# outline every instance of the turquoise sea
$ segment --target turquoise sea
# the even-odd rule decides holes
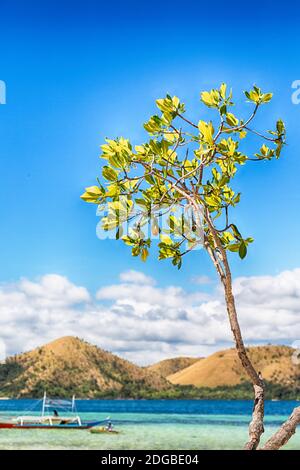
[[[83,419],[94,419],[105,420],[109,415],[119,434],[93,434],[85,430],[0,430],[0,449],[110,449],[139,449],[152,450],[161,449],[166,450],[241,449],[247,438],[247,428],[251,413],[252,401],[185,400],[77,400],[78,411]],[[266,402],[266,415],[264,441],[287,417],[295,406],[299,406],[298,402],[286,401]],[[0,400],[0,416],[15,416],[23,413],[37,404],[35,400]],[[285,449],[300,449],[300,429],[298,434],[294,435]]]

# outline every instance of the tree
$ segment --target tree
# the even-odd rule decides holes
[[[264,383],[260,373],[256,371],[247,354],[239,325],[232,286],[232,279],[228,251],[245,258],[249,244],[253,242],[252,238],[243,236],[238,228],[230,219],[230,209],[238,205],[241,195],[233,190],[232,181],[238,168],[250,161],[263,162],[279,157],[286,138],[284,123],[278,119],[274,130],[263,133],[254,130],[251,125],[260,107],[272,100],[272,93],[264,93],[256,86],[245,94],[253,109],[248,119],[239,119],[230,110],[233,105],[232,92],[224,83],[219,88],[201,92],[201,102],[215,112],[214,120],[194,122],[185,116],[185,107],[178,97],[169,95],[155,102],[161,114],[154,115],[143,125],[150,137],[144,144],[133,147],[126,138],[106,139],[101,156],[105,163],[102,169],[103,185],[98,178],[98,185],[89,187],[81,197],[84,201],[97,204],[102,209],[107,208],[107,213],[102,215],[102,226],[105,231],[112,231],[116,237],[131,247],[133,256],[140,256],[143,261],[147,259],[152,242],[158,237],[159,260],[170,258],[174,266],[181,267],[183,257],[201,246],[205,248],[213,263],[223,287],[229,320],[239,358],[254,388],[254,403],[252,420],[249,426],[249,439],[245,446],[246,449],[257,449],[264,429]],[[248,156],[239,148],[244,146],[244,138],[252,144],[260,140],[262,144],[254,155]],[[293,416],[292,423],[297,422],[298,413]]]

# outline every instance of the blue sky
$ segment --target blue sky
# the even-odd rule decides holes
[[[215,276],[205,253],[200,252],[186,258],[180,273],[167,262],[159,262],[152,256],[144,266],[122,243],[97,240],[95,233],[97,220],[94,206],[88,206],[79,199],[84,186],[94,183],[96,175],[100,173],[99,148],[105,136],[128,136],[136,143],[144,139],[142,124],[154,111],[154,100],[167,92],[180,96],[193,116],[201,116],[203,109],[199,101],[199,91],[219,85],[223,80],[233,87],[236,97],[242,98],[241,92],[256,83],[266,91],[274,91],[274,100],[257,119],[257,127],[268,128],[279,116],[285,121],[288,129],[288,144],[280,161],[243,168],[236,183],[243,193],[242,202],[235,216],[245,234],[253,236],[255,241],[246,260],[232,259],[234,275],[274,275],[285,269],[300,267],[300,256],[297,244],[299,229],[299,179],[300,158],[298,146],[300,107],[291,103],[291,82],[300,78],[298,42],[299,7],[286,1],[280,8],[272,2],[231,3],[224,7],[224,2],[173,2],[90,2],[58,2],[6,1],[1,3],[0,55],[0,78],[7,84],[7,105],[0,105],[0,139],[1,171],[0,202],[1,224],[0,239],[1,249],[0,282],[13,282],[21,277],[34,278],[49,273],[58,273],[94,291],[102,285],[115,283],[120,273],[127,269],[142,270],[148,275],[154,276],[162,286],[172,284],[189,287],[191,276],[204,275]]]

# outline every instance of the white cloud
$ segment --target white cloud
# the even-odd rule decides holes
[[[93,299],[85,287],[77,286],[63,276],[49,274],[36,281],[23,279],[18,282],[0,286],[0,339],[9,354],[30,349],[63,335],[76,335],[140,364],[150,363],[163,358],[184,355],[203,356],[223,347],[232,346],[232,339],[221,290],[217,288],[212,295],[201,292],[186,292],[183,288],[175,286],[162,287],[156,286],[154,279],[136,271],[121,273],[119,283],[100,288]],[[245,277],[237,278],[234,282],[238,311],[246,343],[270,342],[291,343],[300,338],[300,268],[292,271],[285,271],[276,276]]]
[[[191,281],[195,284],[202,285],[211,284],[213,282],[211,278],[209,276],[203,275],[199,275],[201,276],[196,276],[192,277]]]
[[[148,285],[153,285],[156,283],[154,279],[152,277],[148,276],[141,272],[133,270],[127,270],[129,271],[122,272],[120,275],[120,279],[122,282],[129,283],[139,284]]]

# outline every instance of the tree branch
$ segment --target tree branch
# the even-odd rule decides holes
[[[264,135],[255,130],[251,129],[250,128],[246,126],[245,129],[264,139],[265,140],[269,141],[274,143],[276,139],[277,138],[271,138]]]
[[[257,103],[253,111],[253,112],[246,122],[231,129],[229,130],[234,131],[238,131],[242,129],[247,127],[248,124],[252,121],[256,114],[260,104],[258,103]]]
[[[260,450],[277,450],[286,444],[295,432],[297,427],[300,423],[300,407],[296,407],[293,411],[291,415],[288,419],[279,429],[265,444]]]
[[[192,126],[197,129],[198,129],[198,126],[191,121],[186,118],[182,115],[178,113],[177,112],[177,116]]]

